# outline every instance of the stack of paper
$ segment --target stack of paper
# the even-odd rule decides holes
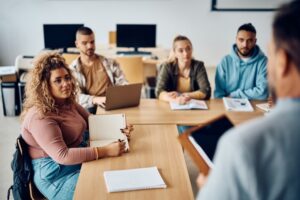
[[[157,168],[158,167],[149,167],[147,168],[142,168],[123,170],[105,171],[104,173],[104,177],[106,185],[108,192],[117,192],[126,191],[137,190],[148,189],[165,188],[167,187],[160,174]]]
[[[231,98],[223,97],[223,100],[225,108],[229,111],[233,111],[248,112],[252,112],[253,110],[253,108],[248,99],[244,98]]]
[[[207,105],[206,105],[205,101],[193,99],[191,99],[188,103],[184,104],[179,104],[175,102],[170,102],[170,106],[172,110],[182,110],[199,109],[206,109],[204,110],[208,109]]]

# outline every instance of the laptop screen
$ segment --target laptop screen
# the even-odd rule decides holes
[[[221,136],[228,130],[234,126],[226,116],[224,116],[213,122],[205,126],[201,127],[197,130],[191,133],[189,137],[189,139],[195,147],[196,148],[198,152],[211,168],[213,164],[212,161],[214,157],[217,145],[218,142]]]
[[[137,83],[133,84],[109,87],[106,92],[106,97],[105,110],[110,110],[129,107],[138,106],[140,101],[142,84],[140,83]]]

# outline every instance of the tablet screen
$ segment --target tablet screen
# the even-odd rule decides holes
[[[218,141],[223,134],[228,130],[234,126],[226,116],[223,117],[205,126],[201,127],[197,130],[191,133],[189,137],[190,140],[204,160],[205,160],[210,167],[212,167],[212,162],[215,152]]]

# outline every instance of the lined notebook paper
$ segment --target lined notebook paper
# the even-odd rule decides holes
[[[165,188],[167,187],[158,170],[157,167],[149,167],[147,168],[141,168],[122,170],[105,171],[104,174],[104,178],[108,192],[117,192],[126,191],[137,190],[150,189]]]

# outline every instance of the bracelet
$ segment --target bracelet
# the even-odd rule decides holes
[[[97,147],[94,147],[95,152],[96,156],[96,160],[98,160],[99,157]]]

